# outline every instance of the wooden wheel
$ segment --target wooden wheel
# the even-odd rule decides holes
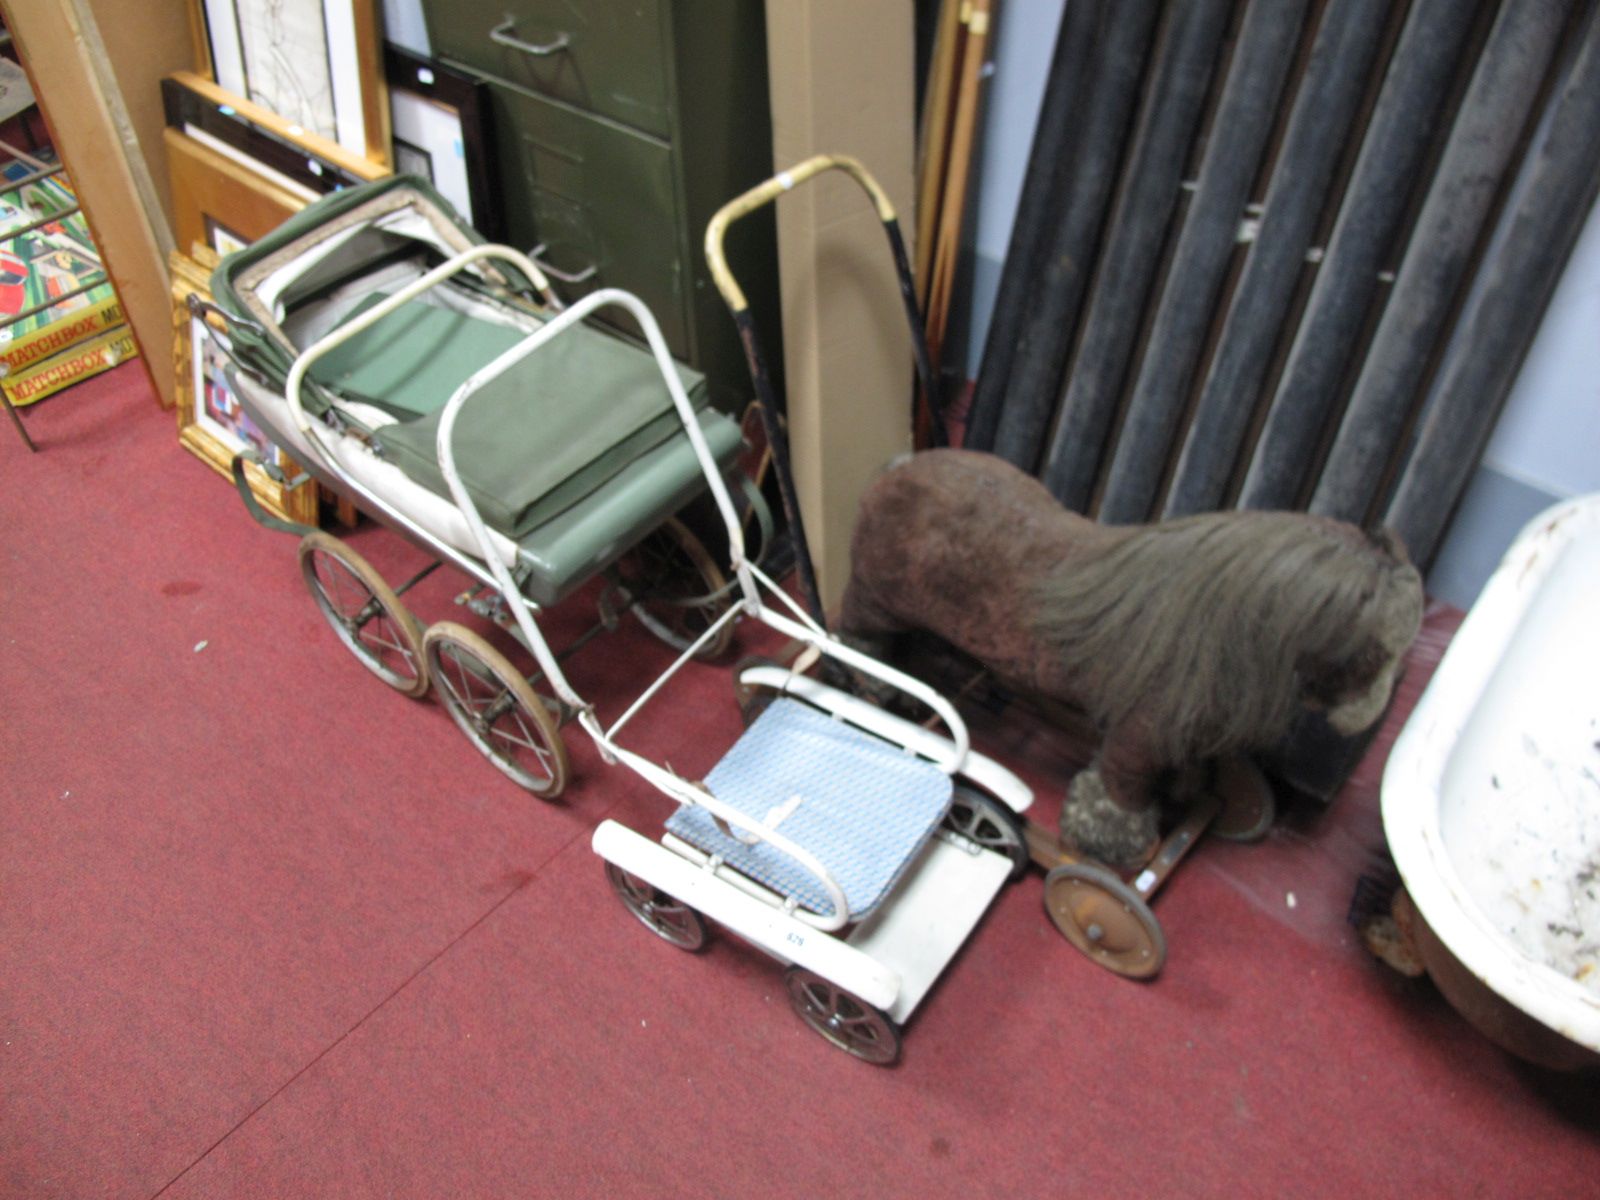
[[[448,712],[461,730],[496,767],[521,786],[547,800],[557,797],[565,787],[569,762],[560,732],[545,704],[508,660],[477,633],[448,621],[430,626],[423,640],[428,669]]]
[[[1058,865],[1046,875],[1044,895],[1045,908],[1061,933],[1089,958],[1110,970],[1127,978],[1146,979],[1155,976],[1165,963],[1166,947],[1164,936],[1150,908],[1134,890],[1108,869],[1082,862]]]
[[[387,685],[408,696],[417,697],[426,692],[429,684],[421,648],[421,632],[417,623],[379,573],[358,553],[340,539],[316,530],[300,541],[298,556],[303,579],[330,626],[358,661]]]
[[[1209,827],[1209,832],[1229,841],[1246,842],[1258,841],[1266,835],[1274,822],[1276,809],[1274,790],[1265,775],[1248,757],[1231,756],[1218,761],[1215,765],[1211,787],[1221,802],[1221,809]]]

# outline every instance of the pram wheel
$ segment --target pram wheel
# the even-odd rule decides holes
[[[1010,880],[1016,880],[1025,872],[1031,861],[1027,843],[1021,824],[1009,808],[972,788],[955,785],[950,811],[945,820],[946,827],[1011,861]]]
[[[793,1008],[804,1022],[833,1045],[864,1061],[877,1065],[891,1065],[899,1058],[902,1037],[898,1026],[883,1012],[813,971],[795,965],[786,971],[784,980]]]
[[[421,632],[416,621],[381,576],[359,553],[338,539],[318,530],[303,537],[298,552],[302,575],[317,604],[338,637],[364,666],[394,689],[414,698],[427,691],[429,681],[421,648]]]
[[[423,640],[428,669],[448,712],[462,731],[497,768],[521,786],[547,800],[557,797],[565,786],[569,762],[560,732],[546,707],[525,679],[500,652],[471,630],[449,621],[430,626]]]
[[[1046,875],[1044,897],[1046,910],[1062,934],[1083,953],[1102,966],[1127,978],[1151,978],[1163,967],[1166,951],[1165,938],[1150,908],[1138,894],[1111,871],[1091,863],[1077,862],[1057,866]]]
[[[706,944],[708,932],[705,920],[698,912],[645,881],[623,870],[610,861],[605,866],[607,878],[627,909],[645,926],[664,940],[683,950],[695,953]]]
[[[627,553],[613,566],[613,579],[624,592],[627,605],[648,631],[674,649],[685,650],[719,618],[728,606],[727,579],[699,538],[680,520],[671,517]],[[714,659],[726,651],[734,633],[729,623],[696,654],[699,659]]]

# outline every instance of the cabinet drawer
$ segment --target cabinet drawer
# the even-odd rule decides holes
[[[585,0],[581,5],[565,0],[425,0],[425,16],[434,55],[659,136],[667,136],[670,126],[661,0]],[[509,43],[516,42],[535,47],[561,46],[541,55]]]
[[[566,275],[589,275],[579,284],[552,279],[558,293],[570,300],[604,285],[634,292],[652,310],[673,353],[686,358],[690,352],[680,231],[682,224],[676,203],[671,149],[659,141],[499,84],[492,84],[506,222],[512,243],[524,250],[543,245],[539,258]]]

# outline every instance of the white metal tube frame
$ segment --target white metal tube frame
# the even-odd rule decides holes
[[[718,799],[702,785],[689,782],[617,743],[614,735],[721,626],[744,612],[783,634],[910,694],[937,712],[951,733],[938,765],[948,775],[960,772],[971,745],[964,721],[945,698],[921,682],[838,642],[746,559],[741,524],[654,316],[638,298],[619,289],[600,289],[575,303],[474,373],[455,390],[442,411],[435,445],[443,477],[482,554],[489,576],[505,598],[519,631],[556,695],[578,713],[578,720],[607,761],[624,763],[679,803],[700,804],[722,821],[794,858],[820,880],[833,910],[823,915],[800,911],[792,898],[783,906],[786,915],[825,932],[843,927],[850,918],[842,889],[825,866],[805,849]],[[451,438],[460,410],[471,395],[603,306],[621,307],[638,321],[725,525],[742,604],[730,608],[655,681],[609,730],[602,726],[592,707],[572,687],[535,622],[529,604],[496,550],[489,532],[456,467]],[[301,393],[306,375],[313,362],[409,301],[482,258],[501,258],[518,267],[541,288],[547,287],[538,267],[513,248],[486,243],[451,258],[308,348],[294,361],[285,387],[296,424],[326,465],[337,473],[338,467],[305,410]],[[763,605],[758,580],[799,619],[786,617]],[[367,488],[357,488],[380,509],[409,528],[416,526]]]
[[[472,265],[486,259],[501,259],[520,269],[548,301],[557,301],[546,277],[528,257],[510,246],[482,243],[449,258],[376,305],[327,334],[302,351],[291,366],[284,388],[295,424],[324,466],[389,520],[430,544],[440,546],[451,560],[486,584],[493,581],[464,558],[451,550],[380,495],[343,472],[323,438],[321,430],[304,410],[303,386],[310,367],[324,355],[363,332],[407,302],[428,291]]]

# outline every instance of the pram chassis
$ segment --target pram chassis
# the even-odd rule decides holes
[[[300,557],[307,583],[332,627],[368,669],[402,693],[418,697],[435,681],[452,719],[496,767],[532,792],[553,799],[564,786],[567,764],[559,728],[587,708],[556,665],[603,629],[613,628],[622,608],[638,605],[641,621],[657,636],[680,649],[679,640],[650,617],[641,598],[626,596],[617,604],[615,586],[602,596],[600,623],[555,655],[537,633],[529,614],[540,607],[512,578],[502,557],[513,544],[503,537],[497,548],[474,508],[459,511],[463,522],[479,521],[471,537],[487,554],[480,560],[422,525],[386,497],[342,471],[303,401],[308,373],[317,360],[368,329],[405,304],[479,262],[497,259],[522,272],[542,294],[554,316],[500,358],[474,374],[455,391],[456,407],[482,385],[575,324],[610,298],[588,298],[577,310],[563,312],[535,263],[513,248],[483,243],[454,255],[295,355],[282,394],[297,438],[289,447],[308,475],[429,555],[432,564],[408,582],[392,590],[353,548],[327,534],[265,518],[264,524],[302,534]],[[534,656],[539,668],[531,680],[548,680],[557,702],[542,701],[529,687],[530,679],[469,628],[441,621],[423,634],[397,597],[445,561],[464,573],[476,586],[457,599],[498,623]],[[337,613],[315,575],[329,556],[364,588],[370,601],[354,621]],[[261,428],[289,432],[266,411],[269,386],[236,360],[231,371],[241,406]],[[385,618],[398,633],[399,651],[415,671],[389,670],[363,645],[354,626]],[[499,686],[500,698],[482,713],[468,694],[480,681]],[[683,538],[698,546],[675,518],[666,517],[656,529],[683,546]],[[509,741],[491,742],[494,725],[508,715],[517,728]],[[457,685],[440,676],[441,657],[459,664]],[[535,768],[527,771],[514,760],[525,749],[534,754]],[[227,322],[251,325],[250,320],[208,305]],[[460,482],[448,449],[440,457],[445,469]],[[601,564],[610,572],[609,563],[628,548],[622,545]],[[718,601],[718,574],[705,600]],[[691,424],[689,438],[702,437],[698,423]],[[485,592],[496,599],[492,605],[475,599]],[[447,441],[454,418],[439,431]]]
[[[898,1058],[901,1025],[922,1001],[1006,882],[1019,874],[1026,859],[1019,826],[1009,815],[1029,806],[1033,794],[1013,773],[972,750],[966,727],[953,704],[929,686],[836,640],[822,627],[790,486],[780,471],[786,509],[800,545],[801,589],[810,614],[756,573],[736,565],[745,613],[802,645],[797,668],[759,663],[740,668],[739,685],[801,702],[842,723],[931,763],[951,777],[969,780],[997,801],[975,796],[971,803],[995,806],[1015,834],[1007,854],[945,825],[932,833],[879,907],[853,924],[843,894],[825,866],[773,829],[731,819],[736,811],[703,790],[664,778],[655,782],[681,802],[701,804],[743,835],[763,839],[805,866],[828,891],[826,911],[811,911],[728,865],[721,856],[667,831],[658,843],[609,819],[598,826],[592,841],[623,901],[645,924],[673,944],[692,950],[702,941],[701,914],[787,965],[784,983],[801,1019],[833,1044],[866,1061],[884,1065]],[[842,169],[866,190],[884,223],[904,286],[904,253],[891,205],[870,175],[853,159],[819,155],[734,199],[713,217],[705,239],[713,273],[740,330],[775,452],[782,456],[782,434],[743,295],[720,253],[726,225],[825,170]],[[805,672],[824,656],[845,669],[886,683],[929,708],[948,733],[939,733],[890,713]],[[757,579],[793,612],[793,620],[765,607],[751,582]],[[913,301],[906,307],[920,351],[920,327]]]
[[[898,1026],[920,1002],[1013,871],[1013,861],[948,828],[910,844],[883,903],[853,914],[843,885],[819,855],[715,794],[705,783],[688,780],[636,752],[621,740],[626,727],[687,663],[740,619],[753,621],[852,672],[907,695],[934,713],[944,733],[917,726],[817,680],[792,673],[772,685],[832,728],[922,766],[916,770],[985,784],[1015,808],[1025,807],[1028,790],[1005,770],[973,753],[965,725],[952,703],[929,686],[832,638],[821,624],[747,558],[742,521],[653,316],[636,297],[614,289],[599,290],[557,313],[457,386],[440,412],[434,449],[451,501],[478,554],[450,546],[435,532],[341,468],[303,403],[309,371],[316,361],[450,275],[485,260],[501,260],[543,286],[538,267],[510,248],[482,244],[452,257],[313,343],[293,359],[284,390],[307,467],[380,520],[498,594],[517,640],[527,647],[566,718],[584,728],[605,763],[626,765],[681,807],[695,807],[746,844],[763,843],[809,873],[825,900],[808,908],[794,895],[781,895],[670,834],[658,844],[612,821],[601,822],[591,841],[613,880],[634,888],[634,910],[658,932],[686,948],[703,941],[703,914],[787,964],[786,986],[803,1018],[830,1041],[869,1061],[890,1062],[899,1054]],[[674,661],[616,718],[607,722],[572,685],[533,618],[538,607],[515,578],[506,539],[490,531],[457,466],[452,438],[463,407],[475,393],[605,306],[631,315],[664,383],[726,537],[731,572],[727,608],[682,648]],[[431,646],[441,625],[423,639]]]

